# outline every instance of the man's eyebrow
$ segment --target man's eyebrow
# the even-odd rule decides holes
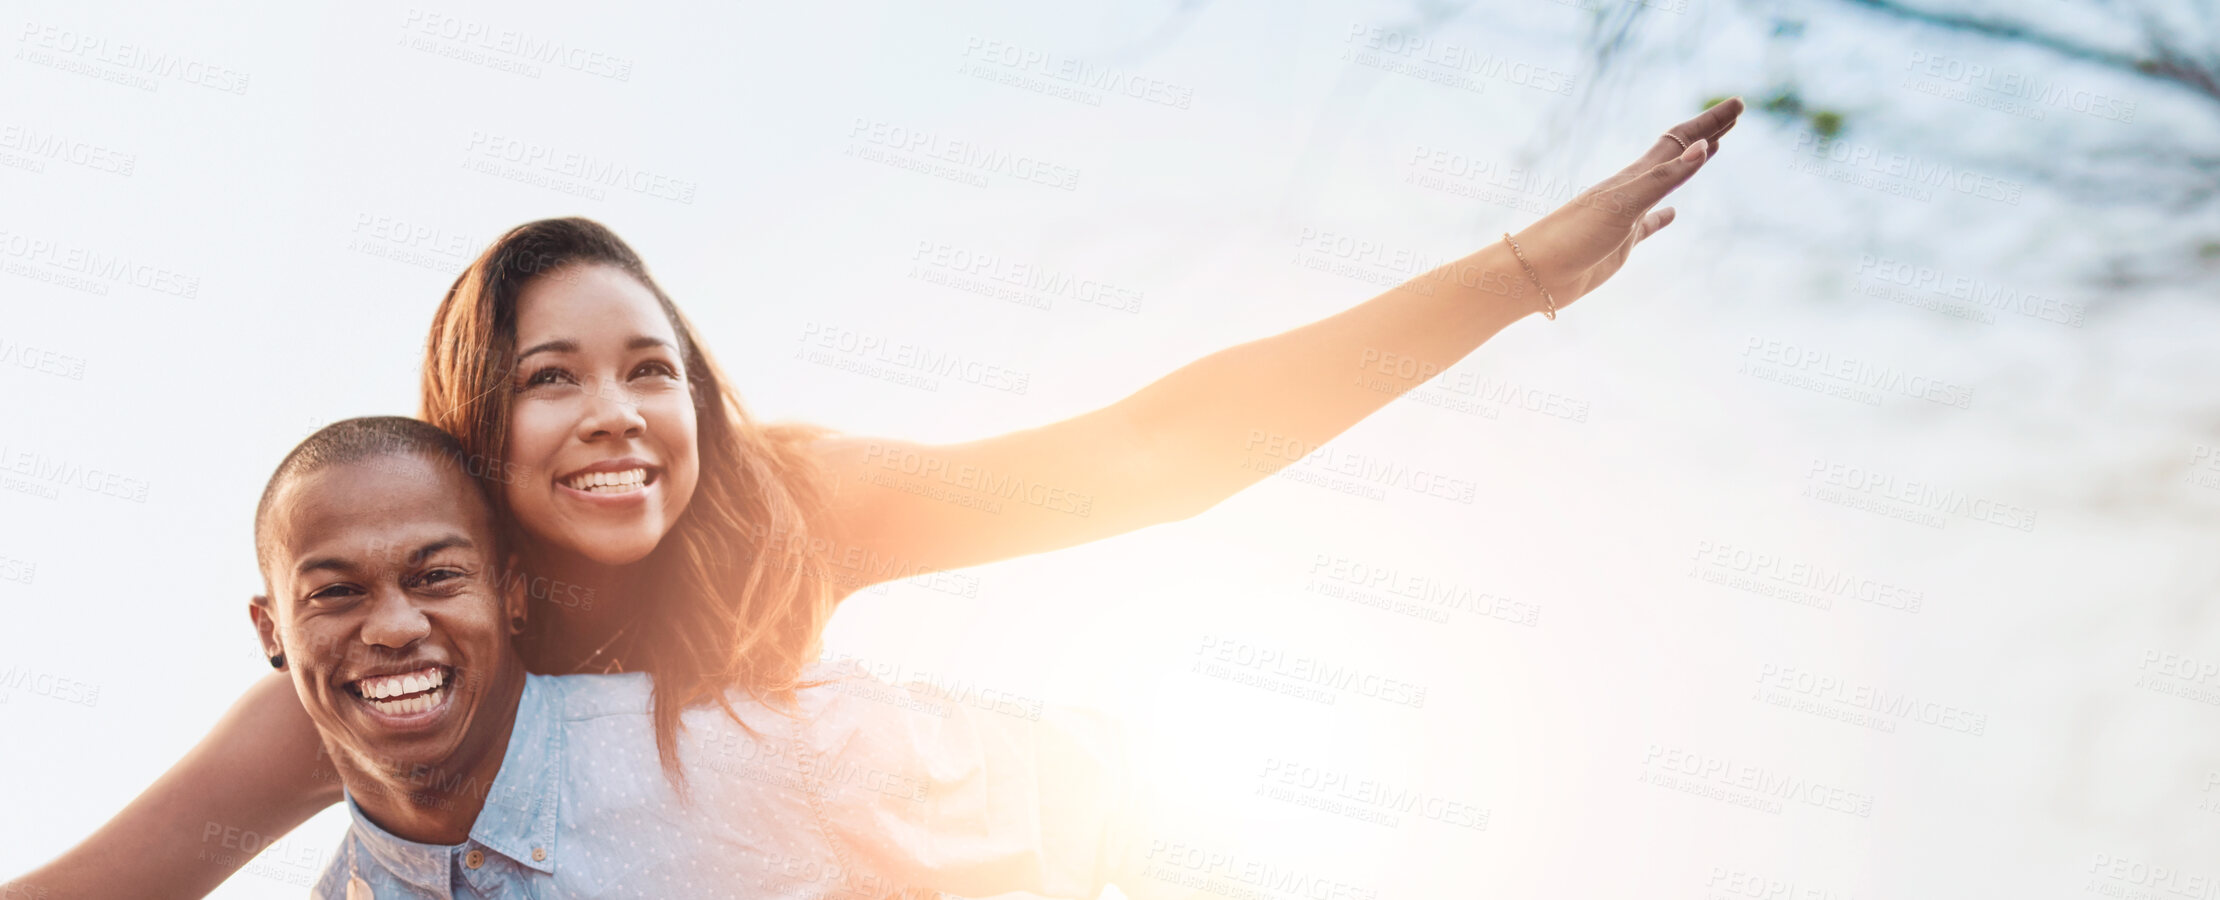
[[[476,546],[466,535],[451,534],[426,543],[411,552],[407,559],[408,565],[418,565],[438,552],[449,549],[470,549]],[[314,557],[304,561],[296,568],[296,574],[306,574],[312,571],[327,570],[343,573],[353,571],[356,567],[352,560],[337,556]]]
[[[343,573],[351,571],[354,567],[351,561],[340,557],[319,557],[303,561],[296,569],[296,574],[304,575],[310,572],[320,570],[329,570]]]
[[[475,546],[467,537],[459,534],[452,534],[424,544],[413,552],[408,559],[410,565],[420,564],[438,552],[449,549],[469,549]]]

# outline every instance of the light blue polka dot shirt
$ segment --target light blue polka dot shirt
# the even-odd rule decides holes
[[[527,677],[509,744],[468,840],[458,845],[427,845],[398,838],[374,824],[348,795],[353,824],[315,890],[317,898],[783,898],[987,895],[1017,891],[1064,897],[1095,897],[1133,851],[1123,739],[1110,721],[1051,708],[924,702],[850,664],[825,663],[808,674],[827,683],[801,689],[798,716],[785,716],[734,693],[732,703],[754,734],[714,707],[684,712],[679,753],[690,797],[682,798],[660,764],[650,713],[651,678],[645,673]]]

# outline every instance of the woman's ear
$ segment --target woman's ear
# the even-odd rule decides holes
[[[284,668],[284,649],[279,637],[272,604],[266,595],[256,595],[250,601],[249,610],[250,618],[256,629],[265,656],[274,668]]]

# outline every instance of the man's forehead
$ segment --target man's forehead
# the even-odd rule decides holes
[[[324,540],[304,541],[292,549],[291,559],[280,559],[279,564],[298,574],[315,568],[346,569],[415,565],[443,550],[475,551],[482,549],[482,541],[468,532],[439,526],[418,528],[382,529],[350,529]]]
[[[278,544],[277,564],[289,571],[312,556],[337,556],[380,562],[403,559],[431,544],[461,539],[468,544],[484,548],[489,524],[484,501],[467,476],[442,463],[403,455],[390,455],[330,466],[294,479],[275,498],[273,525]]]

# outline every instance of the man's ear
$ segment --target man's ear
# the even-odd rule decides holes
[[[500,593],[503,615],[511,636],[521,633],[528,614],[526,579],[520,575],[521,559],[512,552],[504,561],[497,589]]]
[[[278,635],[274,608],[267,595],[256,595],[250,600],[249,614],[258,634],[265,657],[275,660],[282,660],[284,649]],[[273,666],[283,668],[278,662],[272,662]]]

